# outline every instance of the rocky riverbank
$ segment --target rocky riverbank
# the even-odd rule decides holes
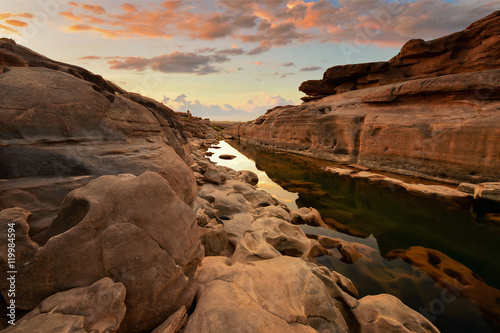
[[[466,182],[472,183],[495,182],[500,179],[500,111],[500,68],[498,48],[498,35],[500,27],[500,11],[472,24],[465,30],[432,41],[412,40],[404,45],[400,53],[387,62],[337,66],[328,69],[321,80],[305,81],[299,89],[307,94],[302,105],[275,107],[256,120],[227,129],[226,133],[243,143],[291,152],[348,164],[354,164],[379,170],[455,183]]]
[[[0,237],[13,240],[16,255],[9,257],[7,241],[0,244],[1,327],[7,332],[215,332],[242,330],[252,332],[377,332],[390,330],[400,332],[437,332],[436,328],[422,315],[409,308],[394,296],[383,294],[359,298],[355,286],[344,276],[314,263],[314,256],[336,252],[346,260],[353,260],[351,246],[335,239],[308,237],[295,223],[319,224],[322,220],[316,209],[304,208],[292,212],[266,192],[256,189],[257,177],[251,172],[239,172],[214,165],[205,158],[203,149],[220,135],[205,120],[184,118],[162,104],[137,94],[127,92],[110,82],[82,68],[54,61],[16,44],[11,40],[1,39],[0,49]],[[15,304],[15,311],[8,310],[8,304]]]

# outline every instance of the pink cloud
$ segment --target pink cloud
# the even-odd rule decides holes
[[[193,39],[212,40],[227,38],[241,41],[249,46],[249,56],[268,51],[273,48],[295,43],[308,42],[372,44],[396,47],[400,46],[410,38],[430,39],[465,28],[468,24],[500,8],[500,3],[487,0],[466,1],[460,0],[452,4],[444,0],[393,1],[385,0],[340,0],[336,2],[325,0],[309,2],[302,0],[270,0],[248,1],[220,0],[216,2],[187,2],[180,0],[169,0],[158,5],[133,3],[122,3],[120,12],[107,12],[104,7],[86,4],[74,7],[75,12],[61,12],[62,16],[69,20],[82,22],[77,26],[68,27],[67,31],[74,32],[91,31],[107,38],[170,38],[176,35],[184,35]]]

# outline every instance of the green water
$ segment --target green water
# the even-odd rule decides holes
[[[305,233],[326,235],[364,244],[373,249],[370,260],[360,260],[353,264],[344,264],[336,255],[317,258],[318,262],[337,271],[351,279],[361,295],[389,293],[400,298],[404,303],[427,316],[442,332],[495,332],[484,319],[481,311],[475,303],[462,297],[456,297],[440,287],[425,273],[398,259],[386,260],[382,256],[392,249],[406,249],[411,246],[421,246],[440,251],[474,271],[490,286],[500,289],[500,227],[493,225],[484,218],[484,212],[500,212],[499,206],[460,205],[444,201],[415,196],[403,190],[330,174],[322,171],[321,166],[328,163],[291,154],[274,154],[230,142],[233,147],[221,141],[222,149],[210,150],[217,154],[212,157],[215,162],[237,169],[248,169],[259,173],[259,178],[265,178],[261,187],[266,190],[273,189],[274,195],[288,204],[292,209],[296,207],[313,207],[319,210],[324,218],[332,218],[366,235],[363,239],[331,230],[303,226]],[[230,162],[217,159],[217,155],[223,153],[236,154],[237,158]]]

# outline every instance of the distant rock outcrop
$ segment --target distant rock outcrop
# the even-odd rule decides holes
[[[387,62],[377,62],[335,66],[328,69],[324,74],[322,80],[312,80],[303,82],[299,90],[310,96],[304,100],[310,100],[343,92],[417,79],[428,78],[451,74],[492,70],[500,68],[500,51],[498,47],[500,40],[500,27],[499,12],[496,12],[472,24],[463,31],[430,41],[425,41],[421,39],[412,39],[403,46],[399,54]],[[491,88],[485,85],[486,89]]]
[[[465,30],[431,41],[413,40],[404,45],[399,54],[388,62],[371,63],[331,67],[325,72],[323,80],[304,82],[299,89],[309,95],[303,105],[275,107],[254,121],[230,128],[227,134],[245,143],[264,146],[340,162],[354,163],[376,169],[429,178],[450,180],[458,183],[464,181],[473,183],[497,181],[500,177],[500,57],[498,45],[500,38],[500,10],[471,25]]]

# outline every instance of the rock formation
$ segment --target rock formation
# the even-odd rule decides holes
[[[437,332],[436,328],[424,317],[390,295],[367,296],[359,299],[357,290],[349,279],[313,262],[317,255],[332,254],[332,243],[345,262],[357,261],[355,249],[351,245],[307,236],[296,223],[324,225],[317,210],[306,208],[293,212],[269,194],[256,188],[258,176],[250,171],[239,172],[214,165],[205,159],[203,148],[214,142],[217,134],[206,121],[192,117],[182,118],[160,103],[122,89],[85,69],[51,60],[3,38],[0,45],[0,237],[7,240],[9,232],[15,236],[16,301],[17,319],[5,332],[187,332],[256,331],[313,332],[317,331],[360,332],[384,331],[411,332]],[[1,305],[11,300],[6,269],[0,272]],[[3,241],[0,245],[0,266],[7,267],[9,246]],[[6,315],[1,312],[0,328],[7,328]]]
[[[500,26],[500,11],[474,23],[465,30],[432,41],[412,40],[405,44],[400,53],[388,62],[371,63],[331,67],[326,71],[322,80],[304,82],[299,89],[309,95],[303,105],[276,107],[254,121],[230,128],[226,132],[244,144],[253,144],[349,164],[354,163],[371,168],[433,179],[475,183],[497,181],[500,177],[500,102],[500,63],[498,49]]]
[[[146,171],[155,171],[167,179],[184,201],[191,203],[196,195],[195,181],[188,167],[193,163],[179,118],[171,109],[151,99],[125,91],[114,84],[82,68],[54,61],[15,43],[11,40],[0,39],[0,108],[1,117],[0,128],[0,178],[8,179],[46,176],[47,181],[57,182],[68,177],[91,175],[130,173],[138,175]],[[38,191],[36,187],[29,190],[31,194]]]
[[[194,213],[173,191],[167,181],[156,173],[147,172],[137,177],[132,175],[104,176],[92,181],[84,187],[75,190],[66,196],[52,225],[38,236],[39,246],[28,237],[28,212],[20,208],[11,208],[2,211],[0,217],[2,237],[7,238],[5,232],[7,223],[16,221],[16,260],[19,270],[17,277],[16,307],[21,310],[30,310],[52,294],[73,288],[88,286],[106,276],[123,283],[127,290],[125,302],[127,312],[120,327],[126,332],[141,332],[158,326],[163,318],[174,313],[181,305],[190,306],[196,291],[196,284],[190,279],[203,255]],[[8,284],[6,271],[2,271],[0,286],[3,296],[7,297]],[[6,265],[7,244],[2,244],[1,253],[2,266]]]

